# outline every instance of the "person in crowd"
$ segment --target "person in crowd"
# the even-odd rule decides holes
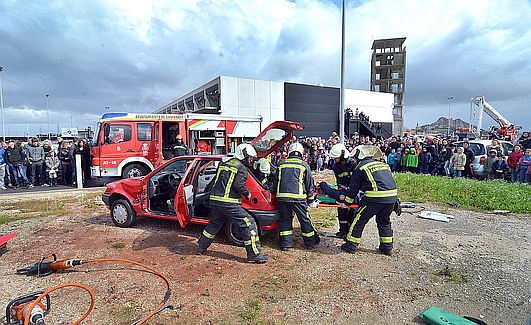
[[[90,181],[91,177],[91,172],[90,168],[91,164],[91,155],[90,148],[87,143],[83,140],[78,140],[76,149],[75,150],[75,155],[80,155],[81,159],[82,180],[84,187]]]
[[[244,239],[244,243],[247,254],[247,260],[251,262],[264,263],[268,260],[269,256],[262,253],[258,231],[254,218],[247,213],[241,206],[242,196],[249,200],[251,199],[251,194],[249,190],[246,186],[246,181],[248,177],[248,168],[253,158],[257,156],[256,150],[250,144],[241,144],[236,147],[235,155],[226,161],[222,161],[217,170],[215,180],[210,195],[209,203],[211,210],[211,219],[203,231],[198,241],[198,247],[196,253],[199,255],[204,254],[213,241],[215,236],[228,219],[238,226]]]
[[[525,149],[524,154],[520,159],[518,164],[519,168],[520,177],[519,178],[519,182],[522,183],[530,183],[531,179],[531,149]]]
[[[446,159],[444,170],[445,168],[445,177],[450,178],[451,178],[452,174],[452,163],[451,159],[454,153],[455,145],[452,143],[447,142],[445,138],[445,142],[444,140],[443,143],[446,142],[447,144],[446,148],[447,154],[447,161]]]
[[[447,176],[446,170],[445,169],[445,165],[448,160],[449,160],[447,148],[445,146],[441,146],[440,151],[437,157],[435,162],[434,167],[431,173],[432,176],[442,175]]]
[[[60,161],[56,154],[54,150],[50,150],[47,155],[46,160],[46,170],[48,174],[49,184],[49,186],[53,186],[56,187],[58,186],[57,182],[58,172],[60,164]]]
[[[493,163],[492,167],[493,173],[493,179],[504,179],[505,175],[505,172],[510,168],[505,160],[505,156],[501,154],[497,154],[497,160]]]
[[[32,138],[31,145],[27,146],[27,157],[29,162],[30,178],[30,188],[36,185],[44,185],[43,164],[45,159],[45,155],[43,147],[39,145],[39,142],[37,138]]]
[[[421,151],[418,156],[418,169],[417,169],[419,174],[425,174],[425,175],[429,174],[430,170],[430,166],[432,163],[432,159],[433,161],[432,155],[428,152],[428,148],[425,146],[423,146]]]
[[[401,170],[401,162],[403,155],[403,149],[400,147],[396,149],[396,153],[394,161],[394,165],[391,167],[393,172],[400,172]]]
[[[21,145],[17,144],[16,146],[13,140],[10,140],[8,146],[6,150],[6,159],[7,163],[10,169],[10,173],[12,178],[11,182],[14,186],[14,190],[20,188],[21,184],[20,180],[21,178],[25,187],[29,188],[30,183],[27,177],[25,168],[24,163],[26,155]]]
[[[492,180],[494,177],[492,167],[493,163],[497,160],[498,151],[494,148],[490,148],[492,149],[489,149],[489,154],[487,158],[484,163],[484,170],[486,171],[488,180]]]
[[[6,158],[5,160],[6,149],[5,142],[1,140],[0,147],[0,190],[7,190],[6,186],[5,186],[6,166]]]
[[[470,143],[466,140],[463,144],[463,153],[465,154],[466,158],[465,167],[463,172],[463,176],[469,178],[474,177],[472,166],[472,163],[475,158],[475,153],[470,147]]]
[[[525,149],[530,148],[531,150],[531,142],[530,133],[526,131],[524,131],[521,136],[518,140],[518,143],[521,147],[522,151],[525,151]]]
[[[408,172],[415,173],[417,169],[419,160],[417,159],[419,158],[414,147],[409,148],[409,152],[406,156],[406,169]]]
[[[312,203],[314,199],[315,186],[312,174],[309,165],[303,161],[304,149],[300,143],[296,142],[289,146],[287,159],[278,165],[276,188],[276,196],[278,207],[280,213],[279,228],[280,233],[279,244],[281,250],[286,251],[292,247],[293,243],[293,213],[295,213],[301,226],[302,238],[307,249],[312,249],[321,241],[310,220],[308,212],[308,205]]]
[[[396,183],[388,165],[377,160],[383,155],[379,148],[374,146],[357,146],[351,154],[357,166],[353,172],[345,201],[345,206],[353,204],[358,196],[359,192],[363,192],[354,221],[346,238],[346,243],[341,246],[341,249],[349,253],[356,253],[360,244],[363,231],[365,226],[370,219],[375,216],[380,240],[379,250],[386,255],[391,255],[393,248],[393,231],[391,225],[390,216],[393,211],[398,199]]]
[[[505,154],[503,146],[500,143],[497,139],[493,139],[490,146],[488,146],[490,152],[490,149],[494,149],[497,151],[497,155],[498,153],[503,155]]]
[[[60,160],[62,171],[63,184],[67,186],[73,185],[72,184],[72,161],[71,156],[69,153],[70,143],[67,141],[63,141],[58,153],[58,159]]]
[[[463,152],[463,148],[459,146],[456,150],[457,152],[453,154],[451,160],[453,164],[454,178],[458,178],[463,176],[463,172],[465,168],[466,164],[466,156]]]
[[[518,163],[520,159],[524,154],[522,150],[521,145],[518,144],[514,146],[513,150],[509,155],[507,161],[508,166],[511,170],[511,183],[515,183],[519,181],[519,168]]]
[[[43,186],[49,186],[49,175],[47,170],[46,161],[48,154],[52,149],[52,144],[51,140],[47,139],[46,139],[42,142],[42,146],[44,151],[44,158],[45,156],[42,166],[42,173],[44,180],[42,183]]]
[[[76,152],[78,147],[77,145],[77,141],[71,143],[68,149],[68,157],[70,158],[71,164],[71,168],[72,172],[71,176],[72,182],[72,186],[74,186],[77,184],[77,180],[76,161]]]
[[[394,148],[390,148],[390,151],[388,155],[387,156],[387,162],[390,167],[392,172],[396,172],[395,161],[397,157],[396,149]]]
[[[187,155],[189,154],[189,150],[187,145],[184,143],[183,138],[181,134],[177,134],[176,137],[176,143],[173,148],[174,152],[174,157],[177,157]]]

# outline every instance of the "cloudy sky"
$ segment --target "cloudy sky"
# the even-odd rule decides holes
[[[60,128],[92,126],[105,111],[150,112],[220,75],[325,85],[339,87],[339,67],[341,40],[341,0],[106,0],[47,1],[33,0],[0,0],[0,65],[5,69],[1,74],[4,109],[5,133],[9,136],[42,133],[55,132]],[[374,39],[406,37],[407,65],[405,108],[405,127],[426,124],[448,114],[450,96],[451,117],[468,120],[471,97],[482,96],[508,119],[531,130],[531,0],[446,0],[404,1],[376,0],[347,0],[345,83],[346,88],[369,90],[371,46]],[[496,123],[484,116],[483,128]]]

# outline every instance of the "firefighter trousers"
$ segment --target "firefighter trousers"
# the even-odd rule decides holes
[[[337,211],[338,211],[338,215],[337,215],[339,223],[339,232],[345,236],[348,232],[350,227],[355,217],[356,212],[356,208],[343,209],[345,208],[338,208]]]
[[[236,226],[240,228],[244,241],[244,245],[247,253],[247,259],[261,255],[261,248],[256,223],[253,217],[248,214],[240,205],[233,204],[215,205],[210,202],[211,214],[211,219],[204,229],[198,242],[199,247],[206,249],[210,246],[213,241],[215,236],[223,226],[227,219],[233,222]]]
[[[304,243],[307,248],[310,248],[318,244],[320,240],[318,235],[310,220],[308,210],[308,205],[305,201],[301,202],[288,202],[278,201],[278,209],[280,213],[279,227],[280,235],[279,243],[281,248],[290,248],[293,244],[293,213],[295,213],[298,219],[301,229],[302,236]]]
[[[375,215],[380,239],[380,247],[388,250],[393,248],[393,231],[391,225],[390,216],[394,208],[394,204],[389,204],[369,203],[363,202],[366,204],[360,204],[349,232],[346,238],[346,241],[357,245],[361,242],[362,233],[367,222]]]

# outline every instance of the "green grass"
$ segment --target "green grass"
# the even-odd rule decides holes
[[[423,203],[427,202],[438,203],[456,202],[463,209],[471,209],[491,211],[494,210],[507,210],[518,213],[529,213],[531,210],[531,186],[523,184],[513,183],[508,183],[502,180],[486,181],[481,181],[473,179],[459,178],[450,179],[439,177],[420,175],[409,173],[395,173],[394,176],[396,180],[399,196],[402,201],[409,201],[417,203]]]

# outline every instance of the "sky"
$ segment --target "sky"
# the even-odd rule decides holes
[[[5,70],[0,73],[3,105],[1,133],[9,136],[56,132],[62,128],[94,126],[104,112],[151,112],[220,75],[340,87],[341,15],[342,0],[142,0],[78,0],[74,1],[38,0],[0,0],[0,64]],[[531,129],[531,0],[427,0],[423,1],[403,0],[346,0],[345,88],[369,91],[371,48],[374,39],[404,37],[407,55],[404,124],[409,128],[433,122],[442,116],[469,120],[472,97],[482,96],[507,119],[527,130]],[[483,129],[497,123],[484,114]]]

